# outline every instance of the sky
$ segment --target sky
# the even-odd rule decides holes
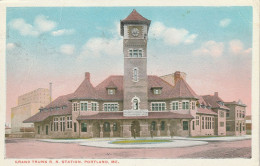
[[[91,72],[91,81],[94,87],[110,75],[123,75],[123,40],[120,34],[120,21],[125,18],[135,9],[146,18],[152,21],[148,35],[148,64],[147,70],[149,75],[156,75],[161,76],[180,71],[187,73],[187,82],[198,95],[205,95],[219,92],[219,96],[225,101],[237,101],[241,99],[247,106],[247,114],[251,115],[251,85],[252,51],[252,7],[136,7],[132,7],[14,7],[8,7],[6,19],[6,41],[7,105],[6,121],[10,124],[10,116],[11,108],[17,106],[18,96],[38,88],[49,88],[49,82],[52,82],[53,98],[74,92],[83,80],[85,72]]]

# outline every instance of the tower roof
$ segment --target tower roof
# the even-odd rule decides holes
[[[134,9],[128,16],[129,17],[127,17],[123,20],[121,21],[145,21],[149,22],[151,21],[147,19],[140,14]]]
[[[120,21],[121,34],[123,37],[124,31],[124,24],[128,23],[129,24],[146,24],[148,27],[149,28],[151,21],[152,20],[149,20],[144,17],[140,14],[134,9],[125,19]]]

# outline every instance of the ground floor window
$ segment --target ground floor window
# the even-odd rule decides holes
[[[110,123],[106,122],[105,122],[103,126],[104,127],[104,131],[107,132],[111,131],[110,130]]]
[[[195,121],[192,121],[193,126],[192,127],[194,131],[195,129]]]
[[[87,132],[87,123],[81,123],[81,132]]]
[[[196,125],[199,125],[199,116],[196,116]]]
[[[38,134],[40,134],[40,126],[38,126]]]
[[[53,128],[53,123],[51,121],[51,128],[50,126],[52,132]]]
[[[188,121],[183,121],[183,130],[188,130]]]
[[[151,124],[151,130],[155,131],[156,129],[156,122],[154,120]]]
[[[54,131],[58,131],[58,118],[54,118]]]
[[[61,131],[65,131],[65,117],[61,117],[60,120],[60,129]]]
[[[72,116],[68,116],[70,117],[67,117],[67,128],[72,128]]]
[[[77,123],[74,123],[74,132],[77,132]]]
[[[161,131],[164,131],[165,129],[165,121],[161,121],[161,125],[160,128],[161,126]]]
[[[117,131],[117,123],[113,123],[113,131]]]
[[[152,105],[152,111],[164,111],[166,108],[166,103],[162,102],[153,102]]]
[[[202,117],[202,129],[204,129],[204,117]]]
[[[230,124],[226,124],[226,131],[230,131]]]

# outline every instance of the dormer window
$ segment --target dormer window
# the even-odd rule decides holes
[[[110,81],[112,82],[108,82],[110,83],[106,86],[107,94],[110,95],[114,95],[116,93],[117,87],[114,83],[115,82]]]
[[[218,101],[218,103],[219,105],[224,106],[224,102],[220,101]]]
[[[108,91],[108,95],[114,95],[116,90],[117,89],[112,88],[108,88],[107,91]]]
[[[151,88],[153,92],[153,94],[157,95],[161,94],[162,90],[162,87],[153,87]]]

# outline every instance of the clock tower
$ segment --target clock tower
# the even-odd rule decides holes
[[[139,112],[146,111],[148,115],[148,93],[147,62],[147,40],[148,32],[151,21],[147,19],[142,16],[135,10],[133,10],[128,17],[123,20],[122,19],[120,23],[121,31],[121,36],[123,36],[123,41],[124,63],[124,83],[123,81],[124,89],[124,111],[133,112]]]

